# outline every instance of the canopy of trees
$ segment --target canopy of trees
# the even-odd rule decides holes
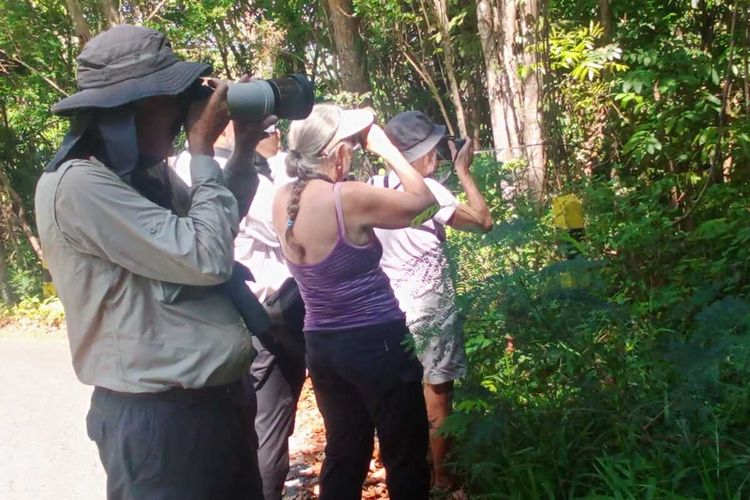
[[[743,498],[748,496],[750,377],[750,6],[747,0],[473,0],[318,0],[0,0],[0,295],[6,304],[39,294],[41,253],[33,225],[33,185],[67,129],[65,121],[48,114],[52,103],[75,90],[75,58],[83,42],[114,23],[144,24],[166,32],[183,58],[210,62],[219,76],[232,79],[246,73],[262,77],[302,71],[314,79],[319,100],[374,107],[382,121],[405,109],[422,109],[457,135],[474,138],[484,152],[475,161],[477,175],[499,224],[488,236],[450,234],[449,241],[463,311],[471,369],[458,394],[458,411],[448,427],[457,444],[454,459],[472,494],[495,498],[629,497]],[[575,192],[585,202],[586,234],[571,234],[553,227],[548,210],[553,196]]]

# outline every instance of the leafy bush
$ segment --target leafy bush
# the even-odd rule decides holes
[[[15,296],[24,299],[32,298],[41,296],[41,269],[39,269],[37,263],[33,263],[20,266],[16,265],[11,268],[9,282]]]
[[[58,327],[63,324],[65,317],[64,309],[61,302],[58,298],[42,299],[35,297],[24,299],[14,306],[4,306],[0,308],[0,323],[17,321],[50,327]]]
[[[579,242],[551,227],[551,217],[521,197],[502,201],[497,187],[508,174],[502,167],[484,159],[476,170],[484,192],[489,193],[497,227],[485,236],[451,233],[449,241],[465,323],[466,346],[470,362],[469,375],[458,390],[457,411],[445,430],[456,439],[455,462],[468,478],[472,492],[487,498],[638,497],[738,498],[746,495],[750,438],[745,422],[750,411],[750,393],[745,382],[750,376],[750,281],[748,247],[750,216],[742,199],[749,186],[717,185],[708,190],[701,205],[694,211],[687,231],[668,195],[675,178],[649,183],[593,182],[578,189],[587,215],[586,235]],[[571,244],[579,253],[568,260]]]

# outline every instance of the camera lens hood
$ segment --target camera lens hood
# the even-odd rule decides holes
[[[270,80],[268,80],[269,84],[273,87],[276,98],[276,105],[274,110],[274,114],[281,118],[285,119],[298,120],[307,118],[312,110],[314,102],[314,92],[312,83],[306,76],[299,74],[293,74],[286,77]]]

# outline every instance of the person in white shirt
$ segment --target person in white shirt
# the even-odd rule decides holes
[[[258,352],[250,367],[257,399],[255,429],[258,436],[258,461],[263,484],[264,500],[280,500],[289,467],[288,437],[293,433],[296,408],[305,376],[303,321],[304,317],[304,306],[295,283],[285,263],[272,221],[272,205],[276,189],[295,180],[287,175],[284,160],[287,154],[280,149],[280,132],[274,126],[256,146],[255,165],[259,172],[257,190],[247,214],[240,222],[234,248],[234,259],[251,270],[255,281],[248,281],[247,285],[265,307],[271,319],[271,335],[274,341],[273,345],[264,345],[257,337],[253,337],[253,347]],[[223,166],[231,155],[234,136],[231,123],[214,144],[215,160]],[[184,151],[176,158],[175,169],[178,175],[189,184],[190,155]]]
[[[408,111],[395,116],[385,127],[386,135],[418,172],[423,175],[426,184],[439,204],[436,210],[417,219],[427,219],[409,228],[394,230],[374,229],[383,247],[381,266],[388,276],[401,308],[406,314],[407,324],[414,339],[416,352],[424,368],[424,394],[430,426],[430,444],[433,466],[433,479],[435,487],[442,489],[453,489],[456,481],[444,465],[449,448],[447,440],[437,433],[451,409],[454,381],[465,375],[466,363],[461,324],[455,301],[455,293],[443,247],[446,225],[456,229],[490,231],[492,224],[490,212],[470,173],[470,168],[474,149],[470,139],[455,155],[455,171],[466,193],[468,204],[460,203],[449,190],[430,177],[437,169],[437,146],[445,137],[445,126],[433,124],[427,116],[417,111]],[[370,183],[384,188],[402,190],[399,179],[394,171],[386,175],[371,178]]]
[[[256,163],[262,163],[259,173],[265,175],[270,179],[272,179],[274,184],[278,186],[294,181],[295,179],[287,175],[285,161],[288,154],[281,149],[281,133],[279,129],[274,126],[267,130],[267,136],[257,145],[256,152],[260,155],[256,157]]]

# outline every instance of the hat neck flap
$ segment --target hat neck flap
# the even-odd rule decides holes
[[[121,177],[129,174],[141,163],[153,163],[150,158],[147,162],[142,162],[139,154],[135,121],[135,114],[132,106],[122,106],[117,108],[79,113],[72,117],[69,130],[64,138],[61,146],[52,160],[45,166],[45,171],[54,171],[68,159],[95,156],[107,167]]]

